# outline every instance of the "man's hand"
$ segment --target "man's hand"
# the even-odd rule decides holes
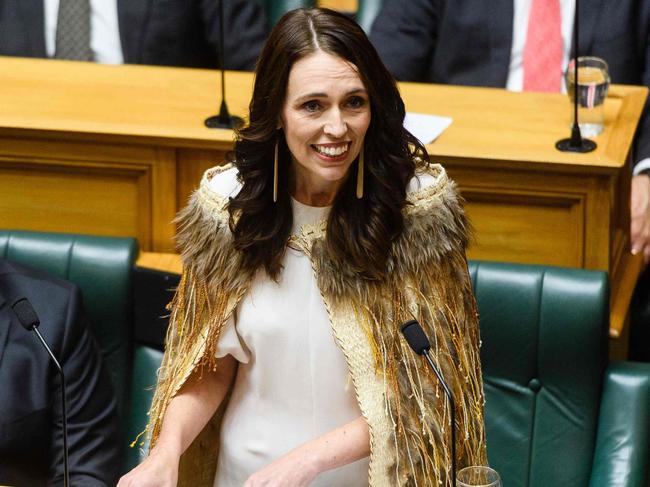
[[[632,177],[631,192],[631,250],[632,254],[637,254],[642,253],[646,264],[650,261],[650,176],[644,175],[637,175]]]

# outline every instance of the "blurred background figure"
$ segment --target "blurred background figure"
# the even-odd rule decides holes
[[[77,287],[67,282],[5,260],[0,258],[0,383],[2,387],[0,398],[0,485],[32,486],[63,485],[63,447],[60,379],[51,359],[35,335],[22,327],[10,306],[17,300],[25,297],[30,301],[40,319],[39,330],[62,366],[66,380],[70,484],[99,487],[115,485],[120,469],[119,428],[115,397],[109,378],[104,369],[94,340],[90,333],[82,311],[81,296]]]
[[[219,0],[171,0],[164,2],[149,0],[1,0],[0,5],[0,55],[52,58],[93,61],[112,64],[144,64],[207,68],[219,67],[219,37],[220,31]],[[267,25],[263,10],[252,0],[224,0],[225,50],[226,68],[236,70],[252,70],[267,33]]]
[[[575,0],[500,0],[487,2],[483,0],[410,0],[406,6],[401,0],[385,0],[372,28],[370,37],[388,68],[399,80],[478,86],[501,87],[517,91],[559,91],[564,89],[562,79],[572,53],[572,47]],[[579,56],[598,56],[608,63],[612,83],[650,86],[650,2],[646,0],[581,0],[579,15]],[[650,102],[648,100],[638,128],[633,154],[633,174],[631,190],[631,253],[642,253],[647,264],[650,260]],[[639,326],[646,328],[643,340],[632,339],[632,343],[650,343],[650,274],[647,269],[640,279],[632,309],[632,336],[636,336]],[[645,351],[645,359],[650,361],[650,351]],[[633,346],[631,352],[633,358],[636,353]]]

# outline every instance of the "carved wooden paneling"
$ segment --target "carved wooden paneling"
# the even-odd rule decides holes
[[[3,228],[23,229],[137,237],[142,249],[167,251],[174,230],[171,221],[176,210],[175,187],[176,168],[173,150],[167,149],[105,145],[90,143],[34,139],[7,138],[0,140],[0,186],[2,193],[0,200],[0,219]]]

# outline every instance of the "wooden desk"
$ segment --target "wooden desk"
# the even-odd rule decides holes
[[[136,236],[145,251],[174,252],[172,220],[205,169],[221,162],[234,141],[231,131],[204,129],[202,120],[218,111],[219,76],[214,71],[140,66],[111,66],[85,63],[0,57],[0,220],[5,228]],[[452,116],[455,122],[435,143],[427,146],[435,161],[442,162],[461,188],[477,236],[469,252],[471,258],[547,264],[609,270],[612,288],[612,336],[620,335],[631,293],[641,262],[629,256],[629,168],[625,162],[647,90],[639,87],[613,86],[606,104],[606,129],[597,139],[599,149],[588,155],[563,154],[554,149],[554,141],[569,134],[570,110],[566,95],[511,93],[504,90],[404,83],[400,87],[408,110]],[[228,72],[226,78],[229,89],[228,101],[231,112],[245,116],[254,78],[250,73]]]

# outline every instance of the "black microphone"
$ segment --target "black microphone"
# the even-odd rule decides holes
[[[455,402],[451,392],[442,374],[433,361],[429,353],[430,347],[430,342],[417,320],[410,320],[401,325],[401,331],[412,350],[419,355],[424,355],[427,362],[441,384],[449,403],[451,423],[451,444],[452,466],[452,485],[456,486],[456,440]]]
[[[224,33],[224,0],[220,0],[219,5],[220,31],[220,43],[219,50],[221,78],[221,95],[222,99],[219,114],[207,118],[204,123],[209,128],[216,128],[231,129],[239,127],[243,124],[242,118],[230,114],[226,102],[225,75]]]
[[[573,98],[574,104],[574,117],[571,137],[559,140],[556,144],[557,149],[564,152],[572,152],[585,153],[590,152],[596,149],[597,145],[594,141],[582,138],[578,121],[578,84],[578,69],[579,37],[578,33],[579,23],[579,0],[575,0],[574,28],[574,39],[573,43],[574,55],[574,94]]]
[[[33,307],[27,298],[20,298],[13,303],[12,308],[20,323],[26,330],[35,332],[38,338],[52,359],[57,369],[61,379],[62,411],[63,432],[64,452],[64,486],[69,487],[68,444],[67,421],[66,394],[64,372],[58,361],[48,345],[38,330],[38,326],[40,325],[40,321]]]

